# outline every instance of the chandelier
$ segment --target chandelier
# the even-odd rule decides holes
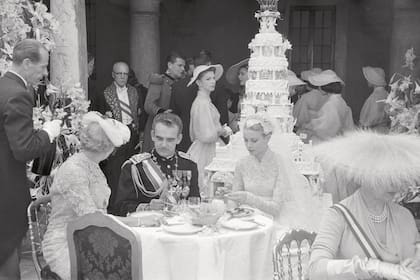
[[[280,0],[257,0],[260,6],[260,11],[277,11],[278,9],[278,1]]]

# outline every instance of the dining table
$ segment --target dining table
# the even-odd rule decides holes
[[[275,241],[273,218],[256,211],[253,215],[242,219],[232,217],[228,215],[222,216],[217,224],[210,226],[193,226],[181,218],[158,226],[138,226],[130,228],[139,234],[141,238],[143,278],[145,280],[264,280],[273,279],[272,249]]]

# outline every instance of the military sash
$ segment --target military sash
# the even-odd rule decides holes
[[[127,161],[132,163],[131,170],[131,174],[134,186],[135,186],[136,192],[140,191],[144,195],[150,198],[155,197],[161,194],[163,190],[163,183],[166,178],[160,169],[156,164],[151,158],[149,154],[139,154],[132,157]],[[147,190],[141,177],[141,175],[136,165],[139,163],[142,163],[142,167],[145,174],[151,183],[153,190]]]

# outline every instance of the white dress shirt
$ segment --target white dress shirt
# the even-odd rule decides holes
[[[116,84],[115,83],[117,92],[118,99],[128,105],[130,105],[128,94],[128,89],[126,86],[122,87],[121,87]],[[133,121],[132,117],[129,115],[123,110],[121,111],[122,115],[122,123],[126,125],[131,124]],[[131,109],[123,104],[121,103],[120,102],[120,106],[126,110],[131,111]]]

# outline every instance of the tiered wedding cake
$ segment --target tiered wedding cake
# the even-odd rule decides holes
[[[277,11],[264,10],[257,13],[256,17],[260,22],[260,28],[259,32],[249,44],[251,55],[248,66],[248,75],[249,79],[246,84],[246,96],[242,105],[242,117],[244,118],[259,111],[265,111],[274,118],[279,119],[279,129],[285,133],[290,133],[293,128],[292,105],[289,99],[288,82],[287,78],[288,64],[285,54],[286,50],[291,49],[291,44],[278,33],[275,28],[277,18],[280,18],[280,13]]]
[[[262,9],[255,14],[260,23],[259,31],[249,44],[251,54],[248,65],[248,75],[249,79],[246,83],[245,97],[241,105],[241,120],[245,120],[247,116],[260,112],[266,112],[272,119],[275,125],[275,132],[272,136],[270,146],[272,150],[283,155],[289,154],[296,163],[302,173],[314,173],[314,165],[313,158],[304,147],[303,143],[297,135],[293,133],[294,121],[292,114],[292,105],[289,98],[288,78],[288,63],[285,53],[292,46],[276,29],[276,22],[280,15],[277,9],[277,1],[259,1]],[[206,169],[210,171],[226,171],[233,172],[237,160],[248,154],[244,144],[241,131],[232,136],[229,146],[217,146],[215,159]],[[268,4],[262,2],[273,2]]]

